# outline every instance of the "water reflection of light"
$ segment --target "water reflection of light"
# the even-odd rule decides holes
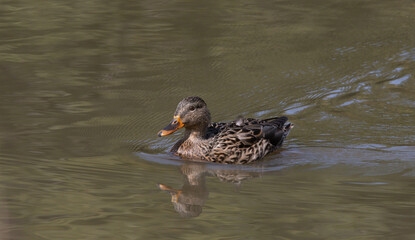
[[[410,74],[408,74],[404,76],[394,80],[390,81],[389,84],[396,85],[400,85],[404,82],[408,80],[412,75]]]

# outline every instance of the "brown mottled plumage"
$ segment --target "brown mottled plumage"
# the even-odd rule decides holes
[[[227,123],[210,123],[210,114],[206,104],[200,97],[187,97],[178,104],[173,121],[169,125],[159,132],[159,136],[169,135],[181,127],[185,127],[185,132],[183,137],[172,147],[171,152],[184,158],[195,159],[228,164],[246,164],[261,159],[267,154],[274,151],[281,146],[293,125],[287,121],[287,117],[278,117],[261,120],[249,118],[241,118],[235,121]]]

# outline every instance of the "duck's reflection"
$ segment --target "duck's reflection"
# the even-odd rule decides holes
[[[244,180],[260,176],[262,172],[254,171],[250,171],[239,169],[214,169],[208,168],[206,164],[200,163],[186,163],[180,167],[180,169],[185,178],[182,188],[178,190],[163,184],[159,184],[160,189],[171,194],[171,201],[176,211],[183,217],[190,218],[199,216],[202,212],[202,209],[209,194],[206,184],[206,176],[214,176],[225,182],[231,182],[238,185]]]

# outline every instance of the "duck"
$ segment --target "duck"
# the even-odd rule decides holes
[[[180,170],[183,176],[183,184],[181,188],[177,189],[161,183],[157,184],[159,189],[171,194],[171,202],[176,212],[181,216],[185,218],[191,218],[199,216],[202,212],[206,201],[208,200],[209,193],[206,181],[208,176],[217,178],[222,182],[226,182],[234,184],[237,187],[241,185],[243,181],[244,181],[262,176],[262,171],[250,171],[246,168],[219,168],[215,167],[213,168],[209,167],[208,163],[202,162],[185,162],[180,166]]]
[[[177,131],[178,129],[185,128],[182,138],[171,148],[170,152],[184,159],[191,160],[204,161],[227,164],[249,164],[263,159],[266,155],[275,151],[281,147],[285,138],[287,137],[294,124],[288,122],[288,118],[284,116],[264,119],[245,118],[240,117],[234,121],[228,122],[211,122],[211,115],[204,100],[197,96],[191,96],[183,99],[178,104],[172,120],[168,125],[158,132],[159,137],[167,136]]]

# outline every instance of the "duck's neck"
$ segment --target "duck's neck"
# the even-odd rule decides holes
[[[206,142],[206,136],[207,128],[203,129],[201,128],[197,128],[199,129],[186,129],[183,138],[176,143],[171,150],[171,151],[176,153],[179,155],[190,158],[202,158],[203,153],[205,152],[206,146],[205,148]]]
[[[185,134],[186,138],[191,141],[194,142],[200,141],[205,139],[206,138],[206,134],[207,130],[206,128],[200,128],[196,129],[186,129]]]

